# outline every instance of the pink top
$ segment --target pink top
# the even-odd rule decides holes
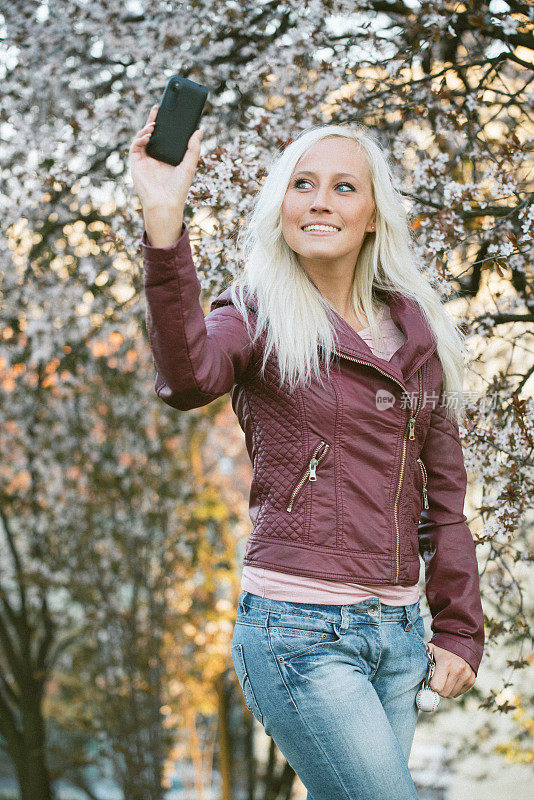
[[[278,600],[322,604],[353,604],[372,597],[379,598],[385,605],[406,605],[414,603],[419,599],[419,588],[418,583],[411,586],[389,585],[376,586],[314,578],[245,565],[242,572],[241,589],[263,597]],[[356,332],[367,344],[376,356],[388,361],[407,339],[391,318],[389,306],[383,304],[377,316],[385,342],[385,349],[374,348],[369,328]]]

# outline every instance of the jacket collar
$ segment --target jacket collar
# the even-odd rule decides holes
[[[406,383],[411,377],[436,349],[436,340],[424,317],[420,306],[409,298],[398,293],[386,292],[382,290],[378,292],[381,300],[389,305],[391,317],[405,335],[406,341],[393,355],[389,361],[375,356],[364,340],[360,337],[338,312],[332,309],[335,328],[338,339],[336,350],[340,355],[361,360],[380,369],[402,383]],[[212,301],[211,308],[232,303],[229,287]],[[244,289],[245,304],[252,312],[257,313],[257,299]]]

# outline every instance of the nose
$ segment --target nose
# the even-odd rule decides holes
[[[331,212],[332,208],[331,204],[328,199],[327,190],[325,189],[318,189],[314,198],[313,203],[310,207],[310,211],[326,211]]]

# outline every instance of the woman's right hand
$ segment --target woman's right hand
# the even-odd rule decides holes
[[[174,166],[150,157],[146,152],[146,146],[154,128],[158,105],[154,105],[150,111],[145,126],[136,133],[129,150],[129,164],[131,176],[140,201],[144,211],[163,209],[183,214],[186,198],[194,176],[200,155],[200,146],[204,131],[196,129],[189,139],[187,150],[181,162]]]

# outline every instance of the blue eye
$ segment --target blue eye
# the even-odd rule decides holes
[[[296,188],[300,188],[298,184],[304,183],[308,183],[310,182],[306,179],[296,179],[294,183],[294,187]],[[336,188],[340,186],[348,186],[350,190],[354,191],[355,187],[351,185],[351,184],[347,182],[344,182],[337,185]]]

